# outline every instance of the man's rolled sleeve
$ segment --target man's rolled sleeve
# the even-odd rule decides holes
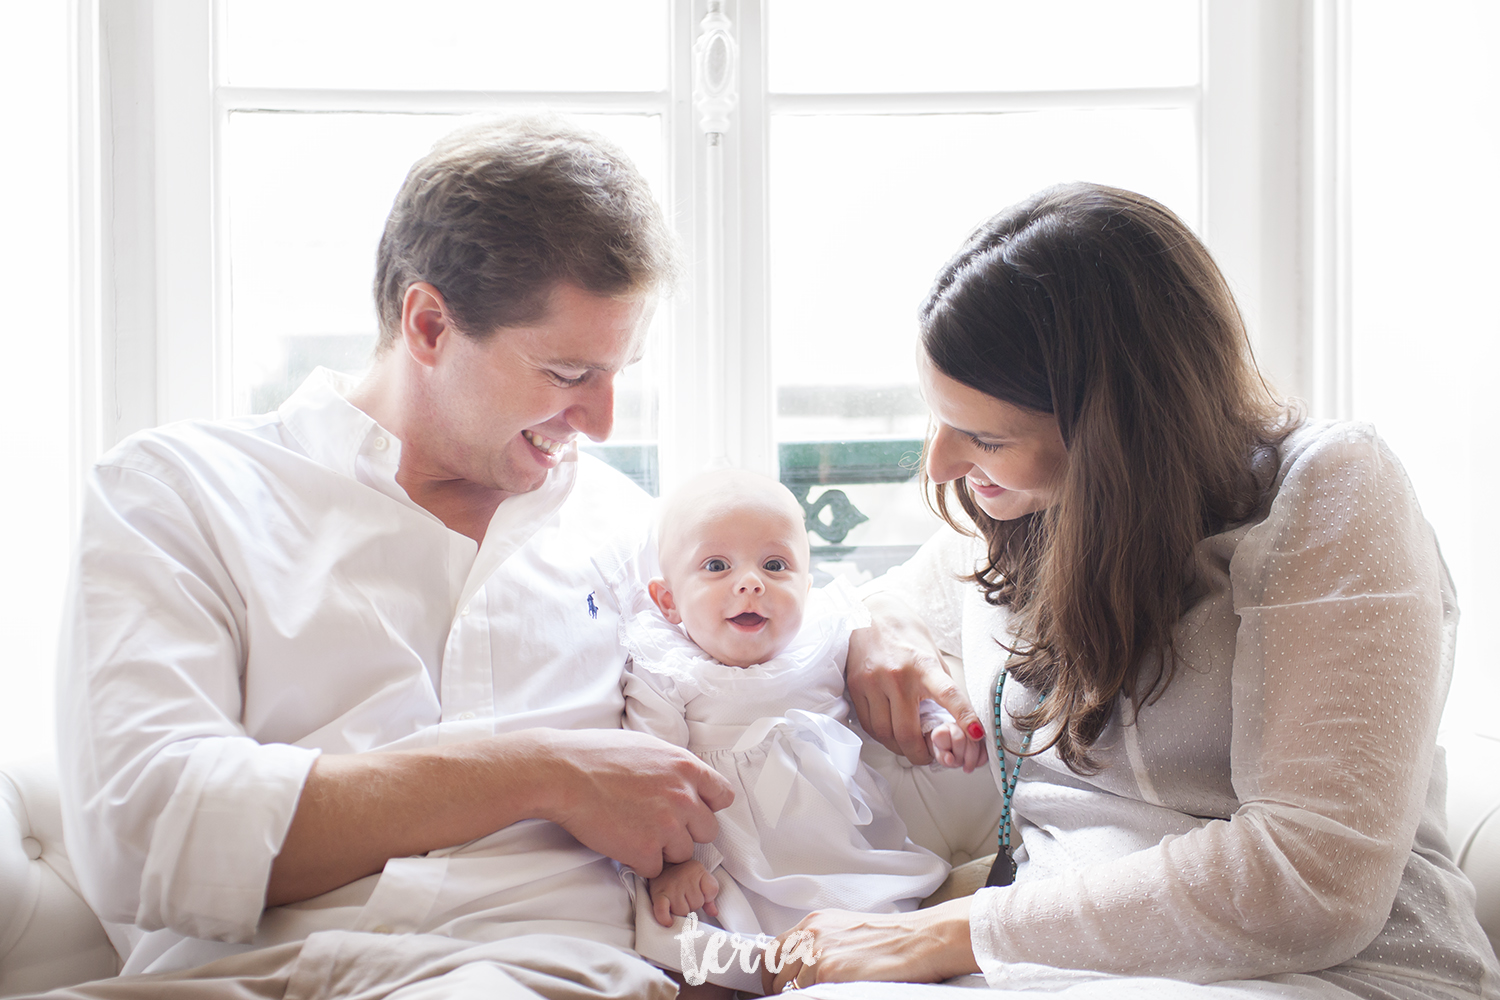
[[[212,738],[199,741],[189,754],[174,791],[155,823],[141,879],[139,909],[134,922],[146,930],[168,927],[187,936],[241,943],[251,941],[261,916],[272,864],[282,846],[304,783],[318,751],[281,744],[260,744],[249,738]]]
[[[165,928],[192,937],[247,943],[258,926],[272,863],[279,852],[316,751],[250,737],[241,722],[245,607],[202,510],[184,485],[167,483],[165,462],[147,472],[122,466],[125,459],[146,466],[138,449],[113,466],[102,464],[88,482],[80,541],[59,651],[59,760],[65,831],[84,895],[104,921],[131,922],[148,931]]]

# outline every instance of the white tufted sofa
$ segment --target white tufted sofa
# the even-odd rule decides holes
[[[40,761],[0,768],[0,996],[39,991],[117,974],[122,963],[99,921],[82,898],[64,846],[55,772],[50,762]]]
[[[114,975],[121,961],[103,928],[81,897],[63,842],[55,775],[49,762],[36,762],[0,768],[0,997],[43,990]],[[1448,751],[1448,810],[1450,838],[1458,863],[1476,884],[1478,916],[1492,942],[1500,946],[1500,737],[1464,734],[1443,739]]]

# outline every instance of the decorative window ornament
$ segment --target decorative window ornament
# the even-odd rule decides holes
[[[721,135],[729,131],[732,114],[737,106],[738,48],[734,35],[732,23],[724,12],[722,0],[710,0],[707,12],[700,22],[699,35],[694,45],[694,103],[699,115],[700,128],[711,136]]]

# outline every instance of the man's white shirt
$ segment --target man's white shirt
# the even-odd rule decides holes
[[[650,497],[596,459],[569,456],[538,490],[501,502],[480,546],[411,501],[395,480],[401,443],[345,399],[349,381],[320,369],[274,414],[225,422],[188,422],[136,435],[101,459],[87,483],[81,533],[61,642],[59,732],[66,834],[83,893],[130,955],[127,973],[187,968],[248,947],[293,940],[322,929],[439,933],[479,940],[545,930],[631,946],[631,904],[610,863],[546,821],[526,821],[459,848],[389,862],[383,872],[307,902],[262,912],[266,883],[316,755],[438,745],[532,727],[619,728],[623,703],[616,591],[646,577]]]

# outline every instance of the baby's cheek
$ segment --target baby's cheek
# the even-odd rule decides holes
[[[795,636],[801,629],[804,617],[806,595],[794,598],[790,601],[782,617],[785,631],[790,635]]]

